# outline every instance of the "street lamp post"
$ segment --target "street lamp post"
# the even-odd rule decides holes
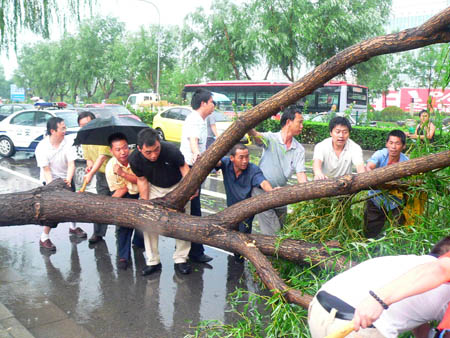
[[[160,34],[161,30],[160,21],[160,13],[159,9],[153,2],[146,0],[138,0],[147,3],[151,5],[156,9],[158,16],[158,27],[157,46],[157,78],[156,91],[158,99],[159,100],[160,100],[159,91],[160,69]]]

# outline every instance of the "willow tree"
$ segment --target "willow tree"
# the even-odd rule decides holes
[[[420,26],[397,33],[373,38],[347,48],[319,66],[289,87],[253,108],[238,118],[196,162],[192,169],[176,189],[164,197],[148,201],[125,200],[89,194],[77,194],[63,189],[63,181],[56,181],[44,187],[25,192],[0,195],[0,226],[40,223],[44,221],[70,221],[107,223],[156,232],[162,235],[206,244],[241,254],[250,260],[264,283],[271,291],[283,293],[287,300],[306,307],[310,300],[309,296],[287,286],[265,255],[272,255],[296,261],[320,262],[327,252],[318,244],[289,240],[278,243],[275,236],[239,233],[236,224],[252,215],[268,209],[300,201],[310,200],[321,197],[342,195],[352,193],[406,176],[417,174],[444,167],[450,166],[450,150],[400,163],[361,174],[343,176],[318,182],[310,182],[282,188],[238,203],[216,214],[205,217],[190,216],[183,213],[184,206],[218,161],[249,129],[305,96],[348,68],[378,55],[393,53],[450,41],[450,6]]]

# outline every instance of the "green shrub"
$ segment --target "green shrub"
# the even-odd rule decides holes
[[[404,112],[401,108],[394,106],[388,106],[381,111],[379,116],[377,116],[377,120],[381,121],[390,122],[394,122],[405,119],[409,116],[409,114]],[[376,113],[373,114],[377,115]]]

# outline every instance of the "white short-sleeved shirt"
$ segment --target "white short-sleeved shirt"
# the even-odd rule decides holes
[[[37,166],[41,168],[40,173],[40,178],[43,183],[45,180],[44,171],[43,167],[50,167],[51,174],[53,180],[57,178],[66,179],[67,176],[68,162],[76,160],[77,156],[75,147],[64,138],[60,144],[56,149],[50,142],[49,136],[47,136],[36,146],[35,155],[37,163]]]
[[[193,156],[192,151],[190,145],[190,138],[198,138],[199,145],[199,149],[200,153],[204,152],[206,148],[207,134],[207,124],[206,122],[197,111],[192,111],[187,117],[183,125],[182,130],[181,142],[180,146],[180,150],[184,157],[187,164],[193,166]]]
[[[362,300],[369,295],[369,290],[375,290],[383,286],[419,265],[431,262],[438,258],[428,255],[421,256],[411,255],[380,257],[368,260],[338,275],[323,285],[321,289],[339,298],[354,307],[358,306]],[[382,314],[373,324],[383,336],[390,338],[396,337],[401,333],[412,329],[432,320],[441,320],[445,313],[450,297],[450,284],[446,283],[436,288],[421,294],[407,298],[391,305]]]
[[[314,148],[313,160],[318,160],[322,161],[322,172],[329,177],[336,177],[352,173],[352,164],[355,166],[364,164],[363,158],[362,149],[359,145],[350,139],[348,139],[338,159],[332,145],[332,138],[330,137],[317,144]]]
[[[275,133],[269,132],[261,133],[263,140],[263,144],[264,148],[259,165],[264,175],[273,187],[285,186],[289,178],[295,173],[305,172],[305,151],[302,145],[294,138],[292,140],[291,147],[287,149],[280,132]]]

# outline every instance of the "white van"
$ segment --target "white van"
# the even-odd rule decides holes
[[[137,110],[141,107],[139,105],[145,101],[158,102],[159,102],[160,99],[158,94],[156,93],[138,93],[134,94],[131,94],[128,98],[126,104],[126,106],[130,105],[133,109]]]

